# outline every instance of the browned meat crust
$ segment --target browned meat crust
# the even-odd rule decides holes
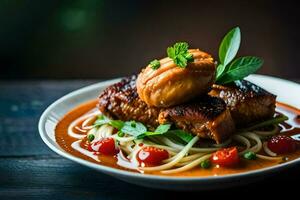
[[[213,85],[212,91],[208,94],[212,96],[219,97],[224,100],[230,110],[233,119],[237,127],[241,127],[248,126],[253,123],[264,120],[270,118],[274,115],[275,111],[276,96],[272,94],[252,83],[243,79],[242,81],[237,81],[233,84],[224,86],[220,85]]]
[[[225,140],[234,132],[235,128],[234,123],[224,101],[219,98],[207,96],[202,96],[193,102],[181,105],[166,109],[160,113],[159,118],[159,123],[175,123],[177,127],[190,132],[203,138],[212,139],[219,143]]]
[[[118,119],[126,121],[129,120],[135,120],[141,122],[150,126],[155,127],[159,125],[158,120],[157,120],[160,110],[160,109],[153,107],[148,107],[147,104],[142,101],[138,96],[135,84],[137,76],[133,75],[123,79],[119,82],[107,88],[100,94],[99,98],[99,102],[98,106],[100,111],[104,114],[114,119]]]
[[[227,111],[226,106],[222,99],[207,96],[199,99],[193,103],[189,103],[167,109],[163,109],[147,106],[138,96],[135,85],[136,76],[134,75],[106,88],[100,95],[98,107],[102,113],[114,119],[127,120],[135,120],[144,123],[151,127],[155,127],[159,125],[158,120],[159,113],[160,124],[166,122],[173,123],[178,127],[204,138],[209,138],[214,140],[219,143],[228,138],[228,137],[234,130],[233,121],[228,110]]]
[[[188,63],[186,68],[181,68],[176,65],[173,60],[167,57],[160,60],[160,68],[153,70],[150,65],[143,69],[139,75],[136,82],[137,90],[140,98],[149,106],[162,107],[166,108],[172,106],[179,105],[188,101],[199,95],[207,94],[211,89],[212,84],[215,82],[215,75],[216,67],[212,56],[198,49],[190,49],[189,52],[193,57],[194,61]]]

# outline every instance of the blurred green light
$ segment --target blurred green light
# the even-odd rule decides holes
[[[61,18],[61,22],[63,27],[66,31],[76,31],[80,30],[84,28],[87,22],[87,14],[85,10],[77,9],[68,9],[70,10],[65,10],[62,14]]]

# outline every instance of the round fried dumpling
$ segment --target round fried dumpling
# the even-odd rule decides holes
[[[149,106],[162,107],[168,107],[180,104],[189,100],[198,95],[200,95],[208,92],[215,80],[215,75],[216,67],[213,58],[208,54],[197,49],[191,49],[187,51],[193,55],[194,61],[188,63],[186,67],[182,68],[178,66],[168,57],[160,60],[160,67],[157,69],[152,69],[149,64],[139,75],[136,84],[139,97]]]

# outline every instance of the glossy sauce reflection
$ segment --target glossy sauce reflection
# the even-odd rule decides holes
[[[96,107],[97,102],[98,101],[94,100],[81,105],[68,113],[58,124],[55,131],[56,133],[56,140],[59,145],[66,151],[75,156],[95,163],[129,171],[134,171],[139,172],[133,169],[137,167],[128,161],[125,156],[119,153],[118,155],[114,156],[106,156],[98,155],[99,162],[79,152],[74,150],[71,146],[72,143],[78,140],[78,139],[70,137],[67,133],[68,126],[75,120],[90,110]],[[281,163],[281,161],[271,161],[259,159],[254,161],[242,160],[242,164],[235,168],[228,168],[216,167],[209,169],[204,169],[195,167],[194,169],[184,172],[176,174],[168,175],[171,176],[188,176],[192,177],[199,176],[216,176],[237,173],[241,173],[247,171],[259,169],[276,165]],[[300,110],[284,104],[282,103],[277,103],[276,111],[284,114],[288,116],[289,120],[285,123],[281,124],[282,130],[282,134],[286,134],[290,136],[300,134]],[[291,154],[285,155],[289,161],[300,157],[300,149],[296,152]],[[158,172],[153,172],[150,174],[154,174],[163,175]],[[118,164],[128,167],[126,168],[122,167]],[[81,133],[78,129],[76,132]],[[80,144],[84,146],[84,143]]]

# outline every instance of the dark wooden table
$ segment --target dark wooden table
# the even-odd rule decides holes
[[[300,172],[300,166],[293,167],[278,174],[274,174],[270,177],[263,178],[264,180],[254,183],[224,190],[209,191],[203,192],[180,192],[156,190],[140,187],[123,182],[63,158],[51,151],[42,141],[38,133],[37,125],[39,117],[44,109],[55,100],[71,91],[92,83],[97,81],[29,81],[24,82],[0,82],[0,195],[0,199],[114,199],[166,199],[170,198],[175,199],[191,197],[192,193],[200,199],[208,195],[215,197],[228,198],[233,198],[243,194],[249,197],[258,198],[257,194],[269,196],[270,194],[280,195],[287,191],[299,192]]]

